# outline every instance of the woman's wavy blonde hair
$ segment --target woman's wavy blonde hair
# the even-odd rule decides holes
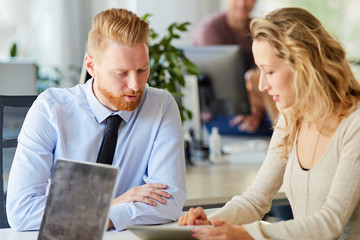
[[[136,15],[132,12],[125,9],[117,9],[113,8],[101,12],[94,17],[92,28],[88,35],[88,51],[90,55],[94,56],[94,54],[104,52],[108,46],[109,40],[119,43],[128,45],[132,45],[136,43],[140,43],[145,42],[148,46],[149,36],[151,31],[149,26],[147,22]]]
[[[360,100],[360,86],[351,70],[348,62],[346,59],[345,52],[341,44],[327,32],[318,19],[306,10],[299,8],[281,8],[270,13],[264,18],[257,18],[252,21],[250,27],[253,38],[269,42],[275,49],[277,56],[285,60],[293,70],[294,76],[292,85],[295,91],[295,104],[288,108],[282,111],[286,124],[284,129],[285,135],[283,142],[280,146],[282,147],[282,157],[286,158],[291,150],[296,137],[297,132],[302,124],[304,111],[311,112],[313,118],[313,122],[319,130],[326,119],[330,116],[334,116],[339,119],[344,118],[356,109],[358,101]]]

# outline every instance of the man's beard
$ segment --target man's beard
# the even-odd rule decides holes
[[[101,94],[108,100],[117,111],[125,110],[126,111],[132,111],[136,109],[140,103],[141,102],[144,90],[136,91],[132,91],[124,93],[118,94],[120,95],[115,95],[110,92],[104,88],[100,86],[99,85],[98,89]],[[136,101],[127,101],[124,96],[125,95],[138,95]]]

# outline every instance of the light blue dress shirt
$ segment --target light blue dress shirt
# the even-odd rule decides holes
[[[42,219],[41,215],[44,210],[47,198],[46,191],[53,172],[53,168],[57,158],[67,158],[82,161],[96,162],[97,156],[105,131],[105,118],[114,113],[99,102],[92,91],[92,79],[85,84],[66,89],[48,89],[37,98],[27,115],[18,138],[18,145],[11,169],[9,180],[7,202],[7,212],[10,225],[18,231],[27,230],[39,230]],[[158,203],[155,207],[140,202],[121,204],[110,208],[109,217],[117,230],[121,230],[131,225],[163,223],[175,220],[180,216],[186,195],[184,148],[183,133],[178,107],[172,96],[166,91],[146,86],[142,101],[136,110],[114,112],[123,118],[120,128],[113,164],[120,167],[115,197],[119,196],[131,188],[146,183],[160,183],[169,185],[166,191],[173,196],[164,204]]]

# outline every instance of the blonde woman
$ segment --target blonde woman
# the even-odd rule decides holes
[[[255,61],[260,71],[259,89],[268,93],[273,99],[281,113],[274,132],[265,161],[252,185],[240,196],[236,196],[223,207],[210,216],[206,216],[202,208],[192,209],[178,220],[180,225],[196,225],[213,224],[213,228],[193,228],[193,236],[199,239],[339,239],[357,239],[360,235],[360,208],[359,204],[360,194],[360,111],[359,107],[360,93],[360,86],[351,71],[341,44],[330,35],[316,18],[304,9],[296,8],[284,8],[273,11],[264,18],[254,19],[251,24],[251,31],[254,39],[253,50]],[[266,223],[260,220],[269,210],[273,198],[283,183],[295,219],[273,223]]]

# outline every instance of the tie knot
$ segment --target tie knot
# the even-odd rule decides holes
[[[107,127],[107,131],[117,131],[122,120],[122,118],[118,115],[113,115],[109,116],[106,120]]]

